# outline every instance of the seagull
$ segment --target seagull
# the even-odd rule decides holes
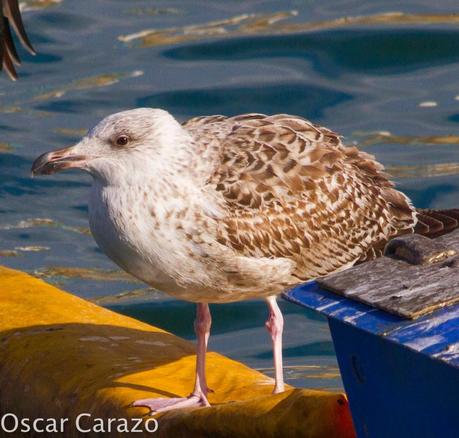
[[[20,59],[15,47],[11,31],[11,27],[13,27],[20,41],[30,54],[35,55],[36,53],[27,36],[22,20],[19,7],[18,0],[0,0],[0,9],[2,14],[0,22],[0,70],[3,68],[12,80],[17,80],[17,75],[15,65],[20,65]]]
[[[327,128],[316,125],[298,116],[286,115],[246,114],[230,117],[220,115],[197,117],[181,124],[169,113],[161,109],[139,108],[113,114],[102,120],[76,145],[43,154],[32,164],[32,173],[45,175],[77,167],[93,176],[89,199],[89,226],[99,247],[121,268],[146,283],[179,299],[197,303],[195,330],[197,338],[196,374],[194,388],[189,397],[136,400],[132,405],[148,407],[152,413],[194,406],[209,406],[205,367],[206,354],[211,324],[210,303],[225,303],[250,299],[265,299],[269,310],[266,326],[272,339],[275,374],[274,394],[284,391],[282,356],[283,316],[275,299],[280,293],[303,282],[345,269],[355,264],[381,255],[387,242],[394,236],[415,232],[429,236],[458,227],[459,210],[416,210],[407,196],[396,189],[380,163],[372,156],[354,147],[345,146],[339,136]]]

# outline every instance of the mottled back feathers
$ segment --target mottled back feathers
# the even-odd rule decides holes
[[[215,116],[194,118],[183,124],[199,143],[205,144],[216,165],[207,183],[218,192],[225,215],[218,223],[218,242],[241,255],[251,257],[288,258],[296,263],[294,276],[302,280],[314,278],[349,266],[356,262],[379,255],[387,241],[393,236],[412,231],[416,221],[416,212],[406,196],[396,190],[381,165],[372,156],[353,147],[345,147],[335,133],[299,117],[281,114],[273,116],[258,114],[248,114],[234,117]]]

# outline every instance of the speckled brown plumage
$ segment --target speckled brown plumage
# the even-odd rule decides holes
[[[345,147],[336,133],[296,116],[248,114],[233,117],[217,116],[194,118],[181,125],[168,113],[162,110],[142,108],[108,116],[89,132],[77,146],[59,151],[39,157],[33,167],[43,173],[56,172],[56,161],[70,154],[74,159],[62,163],[63,168],[81,167],[93,175],[89,206],[90,228],[100,247],[123,269],[145,282],[178,298],[198,302],[227,302],[275,295],[301,282],[331,273],[381,254],[386,243],[392,236],[415,231],[432,236],[458,225],[457,220],[441,212],[416,211],[406,196],[396,190],[382,166],[371,156],[354,147]],[[129,138],[123,145],[116,144],[120,136]]]
[[[416,221],[415,210],[405,195],[397,191],[380,164],[372,156],[353,147],[344,147],[339,136],[327,129],[313,124],[299,117],[287,115],[266,116],[259,114],[248,114],[229,118],[217,116],[195,118],[184,124],[198,142],[205,143],[219,158],[208,183],[220,194],[227,215],[218,224],[218,242],[247,257],[287,258],[295,262],[294,276],[302,280],[318,277],[380,254],[386,242],[393,236],[412,231]]]

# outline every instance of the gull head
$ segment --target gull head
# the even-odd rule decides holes
[[[31,169],[33,175],[49,175],[67,169],[78,168],[91,174],[94,178],[108,183],[112,183],[120,179],[132,178],[137,175],[145,175],[144,172],[153,173],[166,165],[169,159],[180,154],[180,147],[187,143],[188,135],[179,123],[166,111],[160,109],[144,108],[139,108],[113,114],[103,119],[82,138],[76,145],[44,153],[35,160]]]

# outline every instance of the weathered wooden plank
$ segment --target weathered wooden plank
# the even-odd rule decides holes
[[[408,235],[397,238],[388,244],[386,251],[387,256],[353,267],[345,271],[316,280],[324,288],[351,299],[359,301],[387,312],[411,319],[424,315],[442,307],[459,302],[459,255],[459,230],[433,240],[417,235]]]
[[[444,307],[432,314],[428,314],[416,319],[408,320],[404,318],[367,305],[326,290],[313,281],[301,285],[283,294],[284,299],[317,312],[325,316],[329,319],[335,319],[373,335],[377,338],[381,337],[390,341],[406,347],[419,353],[444,362],[459,369],[459,304]]]

